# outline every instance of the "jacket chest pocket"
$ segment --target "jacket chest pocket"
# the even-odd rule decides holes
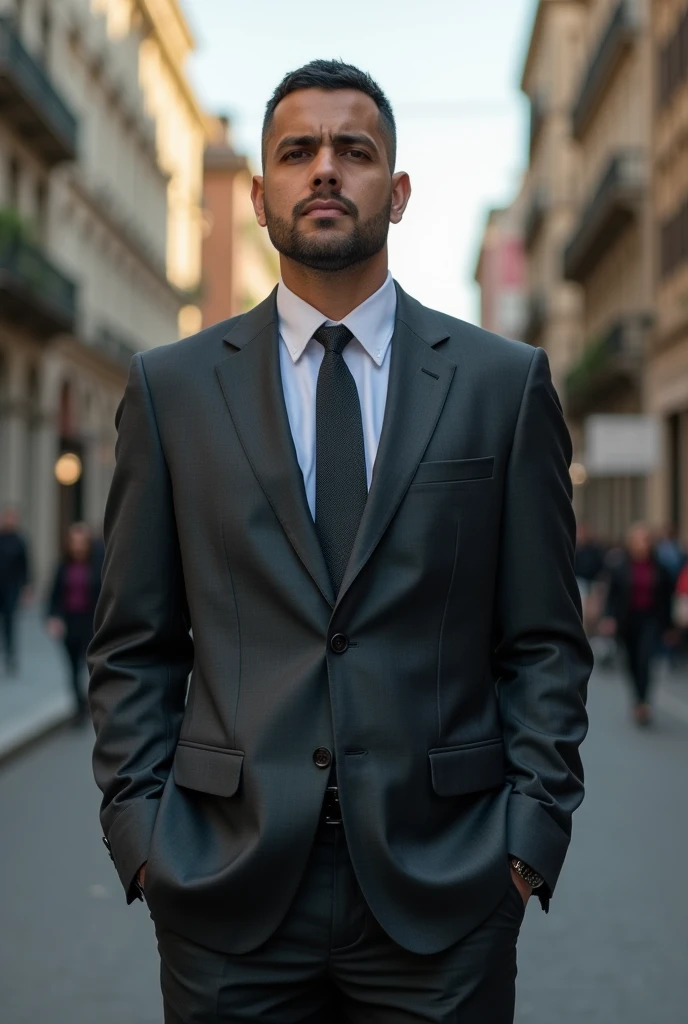
[[[411,484],[412,488],[419,485],[456,484],[492,480],[494,473],[494,456],[474,459],[421,462]]]

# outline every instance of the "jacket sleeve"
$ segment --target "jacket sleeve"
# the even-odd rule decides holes
[[[523,860],[546,879],[541,898],[545,909],[558,878],[570,840],[572,815],[583,799],[583,771],[578,749],[588,731],[585,703],[593,657],[581,623],[580,596],[574,572],[575,527],[570,477],[571,443],[543,350],[534,350],[518,416],[506,474],[497,599],[497,643],[495,653],[498,697],[504,735],[508,780],[512,786],[507,815],[508,853]]]
[[[103,794],[100,820],[129,902],[135,897],[131,887],[139,867],[146,861],[160,797],[170,771],[184,709],[187,679],[194,661],[175,520],[171,482],[158,431],[141,355],[133,358],[125,394],[117,413],[116,466],[105,512],[104,534],[106,545],[102,586],[95,614],[95,634],[88,652],[90,675],[89,698],[96,734],[93,762],[96,781]]]

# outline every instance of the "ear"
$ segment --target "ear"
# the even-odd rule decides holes
[[[264,180],[262,175],[254,175],[252,181],[251,197],[257,221],[261,227],[266,227],[267,222],[265,217],[264,200]]]
[[[395,172],[392,177],[392,199],[390,217],[390,222],[396,224],[400,222],[403,216],[411,195],[411,185],[409,175],[405,172]]]

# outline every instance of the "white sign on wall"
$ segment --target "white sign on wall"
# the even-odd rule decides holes
[[[612,476],[647,475],[660,467],[662,450],[660,421],[655,417],[643,415],[597,415],[587,418],[585,425],[585,467],[589,476]]]

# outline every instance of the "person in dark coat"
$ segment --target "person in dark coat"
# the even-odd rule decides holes
[[[583,622],[588,635],[593,634],[595,622],[600,613],[600,603],[598,595],[598,582],[604,570],[604,548],[595,538],[591,529],[585,521],[579,521],[577,525],[576,546],[574,560],[574,569],[580,592],[583,612]]]
[[[79,720],[86,716],[87,703],[79,681],[86,663],[86,652],[93,635],[93,619],[100,588],[100,574],[97,562],[94,558],[91,533],[87,525],[82,522],[71,525],[68,533],[65,557],[57,567],[49,601],[47,629],[50,635],[64,643],[70,666],[70,680],[74,691],[76,715]]]
[[[15,508],[6,508],[0,518],[0,614],[2,621],[2,631],[6,664],[8,673],[13,675],[17,670],[17,664],[15,634],[15,617],[22,593],[28,585],[29,570],[27,545],[19,530],[19,514]]]
[[[671,606],[674,583],[671,574],[659,559],[653,546],[651,532],[645,524],[639,523],[631,527],[627,535],[626,544],[607,564],[609,586],[605,614],[600,631],[609,635],[616,635],[626,651],[634,701],[634,718],[638,725],[648,725],[651,719],[649,696],[652,658],[657,650],[660,637],[670,642],[672,626]]]

